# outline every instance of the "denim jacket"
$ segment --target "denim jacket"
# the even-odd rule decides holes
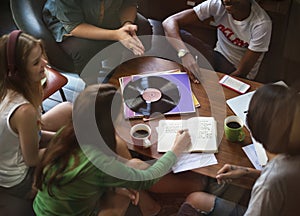
[[[62,42],[64,37],[70,33],[75,27],[82,23],[86,23],[97,26],[102,28],[111,29],[116,29],[120,27],[120,20],[119,15],[122,8],[130,6],[137,6],[137,0],[47,0],[44,6],[43,11],[43,17],[44,21],[52,33],[54,37],[57,42]],[[100,19],[101,9],[103,12],[103,19]],[[102,10],[101,7],[105,7]]]

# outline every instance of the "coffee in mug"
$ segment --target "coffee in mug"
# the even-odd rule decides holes
[[[144,130],[137,130],[133,132],[132,136],[136,138],[144,138],[148,136],[149,135],[148,131]]]
[[[245,136],[245,134],[243,130],[243,126],[244,126],[242,119],[237,116],[228,116],[224,121],[224,131],[226,139],[232,142],[240,142],[244,140]]]
[[[151,146],[151,143],[149,139],[151,134],[151,128],[146,124],[140,123],[142,124],[137,124],[132,127],[130,131],[130,134],[134,145],[139,146],[141,146],[147,148]]]
[[[234,122],[228,122],[227,125],[229,128],[233,128],[236,129],[241,127],[241,125],[237,122],[236,122],[232,121]]]

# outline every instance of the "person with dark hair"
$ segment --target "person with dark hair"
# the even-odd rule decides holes
[[[179,216],[188,215],[220,215],[224,216],[229,215],[247,215],[251,216],[258,215],[280,215],[284,216],[299,215],[299,206],[298,198],[300,195],[300,176],[299,172],[300,162],[300,137],[299,132],[294,133],[300,127],[299,114],[300,102],[298,94],[293,90],[283,86],[272,84],[268,84],[256,90],[250,102],[249,109],[247,115],[247,123],[253,137],[258,141],[262,143],[267,152],[269,162],[261,171],[250,168],[227,164],[219,170],[216,177],[218,182],[230,182],[234,179],[243,176],[249,176],[258,177],[252,190],[250,201],[247,208],[208,193],[200,192],[193,193],[188,196],[185,203],[181,207],[178,213]]]
[[[256,1],[252,0],[207,0],[194,7],[175,14],[169,17],[162,23],[166,34],[170,39],[169,41],[178,53],[178,57],[182,60],[183,65],[187,67],[192,72],[197,72],[197,65],[194,58],[186,46],[183,41],[189,44],[199,51],[210,63],[214,70],[235,76],[239,76],[254,80],[258,72],[264,53],[268,51],[271,35],[272,24],[271,20],[265,11],[260,7]],[[214,48],[185,30],[190,25],[197,23],[207,23],[208,21],[217,28],[217,42]]]
[[[111,215],[124,215],[130,201],[137,206],[138,202],[143,215],[154,215],[158,213],[155,207],[151,212],[152,202],[148,203],[140,190],[147,189],[159,181],[161,177],[168,173],[170,169],[176,162],[176,157],[189,147],[191,142],[190,137],[188,132],[183,130],[178,132],[174,145],[172,150],[166,153],[159,159],[154,164],[150,165],[138,159],[127,159],[119,156],[127,150],[116,138],[114,123],[121,112],[121,97],[119,92],[117,92],[115,87],[109,84],[102,84],[100,85],[90,85],[79,95],[74,104],[73,117],[73,122],[59,132],[48,147],[36,173],[36,186],[39,190],[34,201],[34,209],[36,214],[45,216],[50,215],[92,215],[96,214],[100,215],[104,214]],[[126,191],[126,197],[115,193],[106,206],[107,199],[104,195],[111,188],[117,188],[117,192]],[[94,133],[94,128],[100,136],[99,141]],[[204,187],[201,182],[197,182],[198,188]],[[113,106],[113,100],[117,100],[118,106]],[[96,111],[91,114],[90,109]],[[92,121],[95,117],[95,126]]]
[[[35,38],[19,30],[15,30],[8,35],[5,35],[0,38],[0,59],[1,63],[0,74],[0,193],[6,193],[22,199],[32,199],[34,195],[32,189],[33,173],[33,169],[39,162],[45,150],[42,145],[47,143],[54,135],[58,129],[70,120],[72,111],[72,104],[67,102],[56,106],[42,115],[41,108],[43,96],[43,91],[41,81],[45,76],[46,56],[42,41]]]
[[[141,15],[137,13],[137,0],[51,0],[47,0],[44,7],[43,12],[44,21],[56,40],[66,53],[70,55],[74,62],[76,72],[80,74],[83,68],[94,55],[112,43],[118,41],[127,49],[135,55],[142,55],[146,49],[149,49],[151,42],[150,38],[143,44],[137,35],[152,35],[152,29],[148,20]],[[111,57],[115,57],[119,53],[114,53]]]

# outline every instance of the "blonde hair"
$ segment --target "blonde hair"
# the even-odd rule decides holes
[[[32,36],[25,33],[21,33],[17,41],[15,49],[15,67],[17,71],[16,75],[12,77],[8,76],[8,71],[7,54],[6,52],[9,35],[3,35],[0,39],[0,60],[1,64],[0,71],[0,102],[5,98],[9,90],[13,90],[15,94],[19,93],[32,104],[35,108],[39,108],[42,102],[43,92],[42,86],[38,83],[34,85],[30,82],[28,74],[29,72],[25,69],[28,62],[29,55],[33,49],[37,46],[41,46],[43,56],[47,57],[46,56],[44,48],[42,41],[37,39]],[[14,97],[12,94],[11,101]]]

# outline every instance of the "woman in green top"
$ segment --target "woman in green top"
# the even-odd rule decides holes
[[[79,116],[84,116],[85,107],[90,106],[87,98],[91,95],[96,95],[95,106],[95,110],[101,110],[101,112],[96,112],[96,121],[98,129],[103,139],[107,145],[108,149],[103,148],[96,145],[79,145],[78,138],[75,134],[77,128],[71,123],[61,130],[52,141],[46,151],[44,156],[36,173],[36,186],[39,190],[34,201],[34,210],[36,214],[45,216],[50,215],[92,215],[102,211],[105,207],[102,201],[105,193],[110,188],[125,188],[137,190],[141,190],[149,188],[158,181],[160,177],[166,174],[175,163],[178,155],[189,147],[191,142],[188,131],[179,131],[176,138],[172,151],[167,152],[158,160],[154,164],[143,170],[141,170],[147,166],[144,162],[134,159],[127,161],[128,166],[117,159],[118,157],[110,155],[110,151],[114,153],[118,153],[115,133],[112,116],[114,111],[111,107],[114,99],[120,100],[120,95],[111,84],[89,86],[86,90],[82,92],[79,98],[84,98],[85,103],[75,102],[73,113],[77,111]],[[127,206],[124,206],[122,210],[126,209],[131,199],[135,205],[138,201],[138,193],[133,192],[127,200]],[[122,178],[107,174],[107,168],[114,173],[121,173]],[[86,134],[88,143],[90,139],[90,134]],[[129,168],[131,167],[141,167],[142,169]],[[101,164],[101,169],[96,165]],[[120,112],[120,106],[116,109]],[[118,201],[121,199],[114,199]]]

